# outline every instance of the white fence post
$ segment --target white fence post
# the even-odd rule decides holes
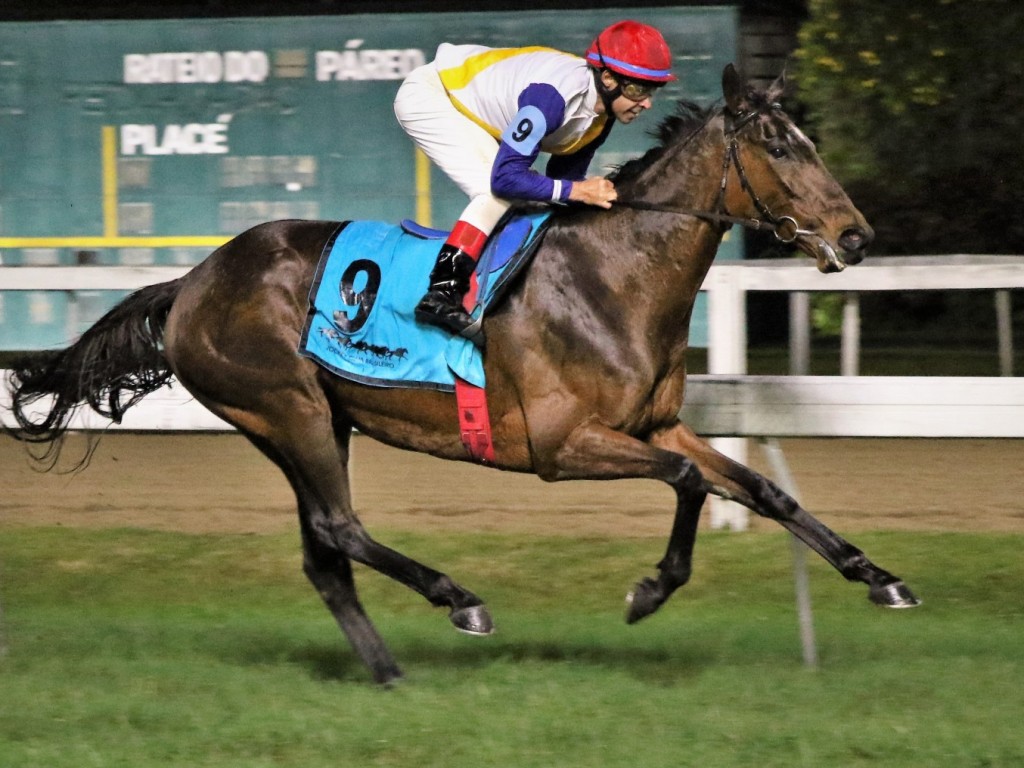
[[[846,293],[844,299],[841,332],[841,376],[859,376],[860,336],[860,310],[859,293]]]
[[[708,292],[708,326],[709,330],[708,369],[711,374],[745,374],[747,369],[746,296],[740,272],[730,270],[713,273],[705,280],[705,288],[711,288]],[[749,511],[737,503],[710,496],[709,503],[710,526],[714,529],[730,529],[736,531],[745,531],[749,526]],[[716,450],[738,462],[745,464],[747,459],[747,439],[742,437],[713,438],[710,443]]]
[[[789,370],[792,375],[806,375],[810,373],[811,345],[810,318],[810,293],[803,291],[794,291],[789,294]]]
[[[1009,289],[995,290],[995,304],[997,324],[1000,371],[1000,376],[1013,376],[1014,359],[1013,350],[1011,295]]]

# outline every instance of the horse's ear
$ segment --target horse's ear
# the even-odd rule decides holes
[[[783,70],[776,80],[769,86],[766,92],[766,98],[769,103],[780,101],[784,95],[787,86],[786,77],[786,65]]]
[[[746,90],[741,78],[734,65],[730,63],[723,69],[722,82],[723,95],[729,112],[735,115],[746,111]]]

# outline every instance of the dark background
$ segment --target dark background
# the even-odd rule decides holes
[[[806,2],[802,0],[749,0],[738,2],[723,0],[693,0],[689,2],[658,0],[642,0],[635,4],[622,0],[562,0],[558,2],[499,0],[490,2],[451,0],[444,2],[426,2],[422,0],[391,0],[384,2],[369,0],[300,0],[293,2],[254,0],[247,2],[236,0],[153,0],[149,2],[98,0],[94,2],[69,2],[65,0],[5,0],[0,6],[0,20],[16,20],[168,18],[262,16],[375,13],[423,13],[475,11],[619,8],[638,7],[739,5],[745,13],[792,16],[806,13]]]

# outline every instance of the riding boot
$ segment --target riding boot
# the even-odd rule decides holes
[[[456,246],[446,243],[442,247],[430,276],[430,284],[429,289],[415,309],[415,317],[420,322],[441,327],[455,334],[459,334],[474,322],[462,306],[463,298],[469,287],[469,283],[476,261],[472,256]]]

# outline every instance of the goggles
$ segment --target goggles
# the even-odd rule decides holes
[[[627,99],[634,102],[641,102],[653,96],[655,92],[662,84],[648,81],[633,80],[625,78],[619,78],[618,80],[621,93]]]

